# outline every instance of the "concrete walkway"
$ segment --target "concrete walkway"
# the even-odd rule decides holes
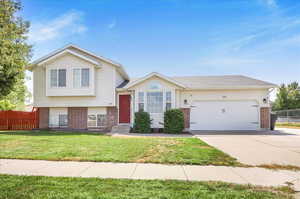
[[[296,172],[284,170],[277,171],[260,168],[225,167],[223,166],[202,166],[180,165],[145,164],[139,163],[107,163],[85,162],[59,161],[29,160],[20,160],[0,159],[0,174],[24,175],[45,176],[83,177],[117,178],[138,179],[171,179],[180,180],[203,181],[219,181],[243,184],[249,184],[267,186],[282,186],[289,182],[294,184],[293,187],[295,190],[300,191],[300,172]]]

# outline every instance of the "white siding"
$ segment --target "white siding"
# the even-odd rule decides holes
[[[72,55],[66,55],[48,64],[46,67],[38,66],[34,69],[33,74],[33,89],[34,107],[76,107],[99,106],[115,106],[115,79],[114,75],[115,71],[115,67],[109,63],[103,62],[100,69],[94,68],[90,63],[80,59]],[[61,90],[60,88],[55,89],[55,95],[65,95],[65,92],[72,96],[46,96],[46,72],[48,67],[61,66],[71,68],[78,65],[80,66],[84,65],[85,66],[91,67],[95,74],[91,76],[92,85],[90,89],[71,89],[67,90],[65,89]],[[94,90],[94,96],[74,96],[80,93],[87,94],[91,94],[92,90]],[[70,76],[67,76],[67,81],[70,86],[73,86],[72,80],[70,80]]]
[[[184,91],[180,92],[180,101],[179,106],[182,107],[189,107],[193,105],[193,102],[198,101],[210,101],[219,100],[223,101],[230,100],[228,101],[235,100],[253,100],[257,102],[260,107],[269,107],[269,102],[265,103],[263,101],[264,98],[268,98],[268,90],[266,89],[262,89],[254,90],[248,89],[250,90],[222,90],[200,91]],[[184,104],[184,100],[187,100],[188,104]]]
[[[70,54],[68,54],[63,56],[50,63],[45,66],[46,74],[45,73],[46,81],[46,96],[95,96],[95,70],[97,70],[94,65],[75,56]],[[74,88],[73,85],[73,69],[76,68],[88,68],[90,72],[90,77],[89,87],[85,88]],[[53,69],[66,69],[66,87],[60,88],[51,88],[50,83],[50,70]]]
[[[153,77],[149,79],[148,79],[133,87],[131,90],[134,90],[135,95],[134,98],[134,112],[138,112],[138,93],[140,92],[144,92],[144,110],[147,111],[147,92],[150,91],[149,88],[149,84],[151,81],[155,81],[159,82],[162,86],[161,90],[159,90],[163,92],[163,112],[165,112],[166,104],[165,97],[166,99],[166,92],[170,91],[171,93],[172,102],[171,106],[172,108],[176,108],[176,90],[178,87],[173,84],[170,83],[157,77]],[[150,114],[152,121],[152,127],[155,128],[161,128],[163,127],[161,123],[163,122],[163,113],[154,113]]]
[[[88,115],[95,114],[107,114],[107,111],[106,107],[88,107]]]

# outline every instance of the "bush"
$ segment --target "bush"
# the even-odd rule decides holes
[[[140,111],[135,113],[135,117],[134,121],[133,132],[138,133],[151,133],[151,121],[149,113],[142,111]]]
[[[184,116],[183,112],[179,109],[169,109],[171,110],[167,110],[164,114],[164,132],[167,133],[182,133],[182,132],[184,128]]]

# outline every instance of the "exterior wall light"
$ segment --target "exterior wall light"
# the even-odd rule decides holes
[[[263,98],[263,103],[267,104],[265,103],[267,103],[267,99],[265,98]]]
[[[184,99],[184,104],[187,105],[188,103],[187,99]]]

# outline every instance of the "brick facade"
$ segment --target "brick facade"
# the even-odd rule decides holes
[[[183,110],[184,116],[184,128],[186,129],[190,128],[190,108],[181,108],[182,112]]]
[[[270,127],[270,108],[268,107],[261,107],[260,110],[260,118],[261,128],[264,129],[269,129]]]
[[[49,108],[47,107],[40,107],[39,109],[38,107],[39,113],[39,128],[41,129],[45,129],[49,127]]]
[[[118,109],[115,107],[107,107],[107,121],[106,130],[110,131],[112,128],[114,126],[118,124]]]
[[[87,107],[69,107],[68,110],[68,128],[73,129],[87,129]]]

